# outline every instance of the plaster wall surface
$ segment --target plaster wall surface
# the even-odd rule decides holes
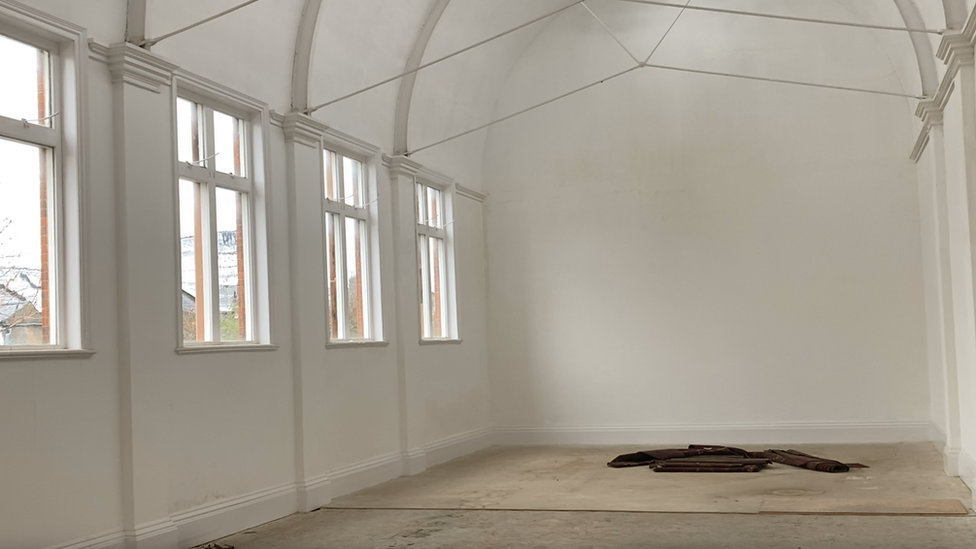
[[[917,163],[919,212],[923,261],[923,270],[926,323],[926,340],[928,353],[930,397],[932,420],[944,439],[948,431],[947,414],[945,367],[946,358],[943,347],[943,317],[940,237],[939,233],[936,176],[935,170],[934,147],[928,147]]]
[[[761,84],[645,70],[621,78],[492,129],[485,158],[489,211],[491,363],[494,419],[502,427],[688,426],[716,424],[766,424],[926,422],[931,418],[916,172],[906,153],[914,141],[907,100]],[[898,89],[900,80],[870,38],[766,28],[697,13],[682,22],[700,29],[694,40],[680,31],[660,49],[661,61],[714,69]],[[567,15],[534,42],[512,74],[496,108],[500,114],[572,86],[572,79],[603,66],[600,29]],[[575,71],[539,72],[566,59],[577,59]],[[570,35],[588,55],[566,47]]]
[[[177,219],[169,86],[157,93],[113,81],[106,63],[95,55],[87,65],[89,154],[87,231],[89,320],[95,357],[85,360],[4,360],[0,372],[0,435],[3,439],[0,508],[0,547],[31,549],[120,543],[127,515],[141,531],[176,521],[181,545],[193,544],[295,511],[296,417],[291,271],[293,253],[322,266],[322,249],[295,248],[290,238],[285,139],[280,127],[268,127],[270,173],[268,182],[272,341],[279,349],[263,352],[177,355],[178,254],[175,234]],[[321,361],[310,365],[309,392],[315,401],[307,410],[312,454],[321,457],[319,473],[369,469],[371,463],[394,456],[392,475],[401,474],[397,303],[417,297],[396,294],[394,280],[415,274],[394,271],[393,208],[387,201],[379,210],[379,250],[387,347],[326,350],[325,279],[316,280],[321,291],[304,296],[305,306],[322,312],[303,328],[319,337],[307,344],[320,348]],[[410,396],[425,413],[411,419],[425,435],[420,447],[489,428],[484,291],[485,256],[481,203],[458,196],[458,262],[463,344],[420,347],[418,318],[403,327],[410,367],[431,390]],[[158,53],[184,69],[279,108],[288,108],[287,82],[294,39],[281,39],[274,47],[252,55],[244,42],[229,41],[201,56],[208,35],[190,33],[158,48]],[[311,199],[312,215],[318,215],[321,184],[316,171],[321,154],[313,150],[299,184]],[[103,30],[90,14],[78,14],[63,3],[51,6],[54,13],[83,26],[93,21],[96,41],[115,42],[122,37]],[[260,511],[232,530],[208,518],[256,503]],[[200,13],[190,9],[161,17],[163,33]],[[297,26],[297,19],[274,21],[245,18],[245,29]],[[389,197],[390,179],[380,164],[376,182],[384,199]],[[249,58],[248,70],[216,62],[217,56]],[[229,18],[220,32],[231,36],[240,25]],[[127,481],[138,487],[128,502],[123,499]],[[270,516],[259,498],[276,497]],[[121,408],[125,406],[134,428],[127,432]],[[120,127],[131,133],[120,143],[114,139]],[[129,454],[135,472],[127,472],[122,456]],[[119,273],[128,275],[128,288],[120,288]],[[130,315],[124,331],[118,311]],[[120,234],[119,216],[125,216],[125,234]],[[119,357],[124,345],[129,359],[124,364]],[[124,16],[111,24],[124,28]],[[313,232],[313,223],[298,229]]]
[[[0,441],[0,487],[0,517],[0,546],[39,549],[121,528],[122,505],[121,498],[118,358],[114,188],[111,110],[111,90],[106,66],[93,66],[89,92],[91,155],[102,161],[91,163],[88,184],[90,210],[88,217],[89,284],[91,345],[99,352],[86,360],[4,360],[0,365]]]
[[[960,412],[961,444],[963,450],[970,456],[976,455],[976,406],[971,397],[975,377],[972,362],[976,354],[976,336],[973,331],[974,322],[971,305],[973,297],[969,223],[967,219],[967,209],[968,191],[966,187],[966,161],[962,117],[962,93],[954,93],[950,99],[945,112],[947,186],[950,192],[950,234],[954,243],[953,252],[954,297],[959,306],[956,321],[956,336],[959,360],[958,378]],[[961,86],[962,82],[957,80],[957,85]]]
[[[320,234],[317,150],[306,154],[296,171],[306,204],[293,208],[287,197],[288,151],[281,128],[269,127],[271,294],[274,352],[176,355],[178,287],[169,89],[125,95],[123,104],[103,59],[89,62],[88,272],[89,322],[95,356],[86,360],[4,360],[0,368],[0,486],[0,541],[28,549],[116,543],[129,516],[126,483],[137,477],[136,527],[201,515],[270,492],[284,494],[274,517],[296,510],[293,491],[303,447],[322,476],[357,474],[383,462],[393,476],[403,471],[400,455],[499,426],[927,421],[930,408],[926,359],[919,217],[913,168],[906,158],[912,142],[909,102],[643,71],[510,123],[418,156],[420,162],[492,194],[487,219],[480,203],[461,195],[454,200],[462,344],[419,345],[415,265],[393,266],[395,254],[413,250],[408,205],[396,227],[393,201],[383,201],[378,226],[387,347],[325,350],[325,302],[321,250],[292,238],[290,220],[300,213],[299,235]],[[410,143],[419,145],[511,113],[627,67],[632,62],[590,17],[576,9],[420,77]],[[815,31],[689,14],[660,53],[664,62],[915,93],[908,41],[872,32]],[[303,1],[260,3],[161,43],[152,50],[182,68],[287,112],[295,38]],[[325,3],[313,49],[310,103],[326,101],[401,72],[430,1]],[[504,30],[562,3],[455,1],[431,42],[427,61]],[[395,83],[315,114],[316,119],[391,153],[398,88]],[[31,6],[81,26],[101,45],[123,39],[126,1],[35,0]],[[199,2],[150,2],[149,35],[161,35],[237,4],[234,0]],[[647,52],[666,27],[659,11],[642,7],[644,30],[623,25],[633,13],[607,0],[592,5],[634,49]],[[822,1],[790,5],[789,13],[898,23],[890,3]],[[734,401],[689,409],[679,394],[721,397],[731,393]],[[737,9],[782,10],[782,2],[741,0]],[[296,299],[291,290],[295,279],[319,286]],[[394,184],[381,167],[376,184],[390,197]],[[976,425],[969,421],[967,451],[976,456]],[[295,343],[290,334],[299,329],[317,336]],[[120,129],[138,130],[132,140],[118,138]]]

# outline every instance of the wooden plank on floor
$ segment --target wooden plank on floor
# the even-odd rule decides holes
[[[781,514],[838,515],[862,516],[867,515],[951,516],[969,515],[968,509],[957,499],[860,499],[804,497],[776,497],[765,498],[759,512],[766,515]]]

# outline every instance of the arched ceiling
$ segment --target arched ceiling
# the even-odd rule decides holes
[[[190,70],[262,100],[280,112],[328,101],[398,74],[574,2],[565,0],[265,0],[154,45],[153,50]],[[540,35],[560,20],[569,21],[577,7],[424,71],[315,113],[316,117],[330,125],[381,146],[384,150],[401,152],[491,120],[508,75]],[[695,5],[889,25],[961,28],[975,0],[693,0]],[[239,4],[244,0],[93,0],[82,3],[65,0],[32,0],[30,5],[85,26],[96,41],[113,44],[124,39],[127,12],[137,17],[144,13],[145,35],[157,37]],[[929,92],[944,70],[931,53],[940,37],[860,29],[852,31],[869,37],[887,60],[863,69],[866,76],[893,69],[906,93]],[[632,49],[648,49],[674,17],[675,9],[621,3],[616,0],[588,0],[588,4]],[[781,67],[802,71],[802,66],[790,67],[789,49],[797,44],[758,43],[733,31],[747,24],[732,16],[721,16],[719,31],[732,33],[720,54],[750,56],[749,50],[782,57]],[[685,14],[659,54],[667,53],[668,43],[704,46],[715,39],[708,14]],[[764,20],[763,25],[780,28],[788,40],[789,24]],[[438,161],[459,152],[447,146],[444,154],[427,156]],[[840,35],[836,28],[823,26],[825,37]],[[712,62],[715,55],[683,62]],[[826,40],[824,57],[834,56]],[[539,67],[540,76],[547,76],[546,67]],[[445,169],[461,161],[445,162]],[[845,66],[836,75],[848,74]],[[129,23],[130,31],[141,30]]]
[[[885,89],[912,94],[934,93],[940,77],[933,52],[939,36],[783,22],[686,11],[655,57],[664,57],[675,65],[721,71],[731,66],[747,66],[746,74],[873,88],[872,84],[889,72],[898,78]],[[488,122],[518,110],[498,107],[498,98],[513,68],[544,29],[552,29],[575,18],[588,18],[585,10],[576,8],[490,46],[496,53],[474,52],[463,60],[453,60],[420,73],[417,84],[400,89],[395,150],[406,152]],[[904,27],[946,28],[942,0],[919,0],[925,7],[924,12],[911,0],[811,0],[803,2],[784,2],[777,0],[695,0],[695,5],[757,12]],[[524,100],[516,103],[524,108],[632,66],[633,62],[594,21],[574,31],[594,37],[583,49],[569,42],[575,38],[567,34],[564,50],[573,53],[560,59],[555,52],[537,67],[539,90],[523,88]],[[502,22],[478,0],[439,0],[448,2],[423,58],[425,62],[466,45],[559,6],[574,2],[501,2],[500,12],[513,19]],[[627,3],[614,0],[588,0],[587,4],[639,59],[651,51],[677,14],[677,9]],[[478,185],[480,156],[488,131],[479,133],[419,154],[418,161],[429,163]],[[871,48],[879,52],[868,65],[848,66],[845,47]],[[585,72],[576,60],[599,54],[603,58],[587,65],[593,70]],[[803,48],[822,51],[820,58],[796,55]],[[965,0],[944,0],[951,5]],[[548,85],[563,78],[562,85]]]

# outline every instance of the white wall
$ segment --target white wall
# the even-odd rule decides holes
[[[124,528],[139,536],[137,547],[185,547],[303,509],[302,501],[316,503],[475,450],[487,443],[490,428],[655,426],[861,424],[893,427],[922,425],[941,404],[925,341],[922,237],[915,171],[906,157],[914,138],[908,101],[651,72],[640,73],[415,159],[492,194],[489,211],[467,195],[454,197],[462,344],[420,345],[410,176],[378,172],[386,347],[327,349],[316,148],[294,152],[280,127],[270,127],[271,299],[276,351],[191,356],[175,354],[177,274],[172,237],[176,220],[166,84],[160,96],[113,81],[103,58],[89,65],[88,291],[92,359],[4,360],[0,366],[0,545],[28,549],[120,547]],[[577,10],[420,78],[410,137],[415,147],[512,112],[630,64],[614,43]],[[687,17],[660,60],[751,73],[915,92],[906,45],[886,35],[761,26],[700,15]],[[181,67],[287,112],[294,41],[303,1],[256,5],[161,43],[153,51]],[[320,14],[312,65],[311,104],[331,99],[400,72],[431,2],[326,2]],[[493,4],[456,0],[432,41],[427,60],[513,26],[560,2]],[[394,84],[315,114],[315,119],[391,152],[398,87]],[[36,0],[31,6],[86,28],[98,45],[123,39],[126,1]],[[153,2],[149,33],[155,37],[237,3]],[[897,23],[895,8],[884,2],[823,1],[800,6],[805,15]],[[946,124],[950,187],[966,196],[961,128]],[[967,404],[963,447],[976,456],[971,406]],[[781,10],[780,2],[741,0],[738,9]],[[687,408],[685,399],[729,395],[719,403]],[[972,389],[972,368],[960,374],[960,393]],[[953,276],[966,273],[968,259],[954,257]],[[651,45],[651,35],[632,31],[627,39]],[[964,206],[952,221],[967,220]]]
[[[92,344],[99,352],[89,360],[4,360],[0,365],[0,462],[0,517],[0,547],[41,548],[120,529],[122,512],[119,437],[120,439],[115,232],[111,99],[107,67],[94,66],[90,88],[91,136],[91,155],[101,161],[92,163],[88,186],[92,207],[87,234],[90,258],[89,289],[91,302],[90,321]]]
[[[282,128],[270,127],[270,290],[275,351],[177,355],[178,257],[173,237],[177,220],[169,86],[163,83],[159,95],[135,85],[113,81],[105,58],[95,54],[88,67],[90,165],[88,195],[89,272],[84,284],[90,296],[91,360],[4,360],[0,366],[0,436],[5,442],[0,457],[0,548],[41,549],[68,547],[121,547],[124,528],[140,538],[137,547],[187,547],[300,510],[297,486],[311,479],[319,487],[318,502],[484,447],[489,425],[484,234],[481,202],[456,197],[459,295],[463,343],[420,347],[418,315],[401,317],[400,309],[417,300],[416,268],[394,269],[394,256],[414,254],[412,200],[406,199],[402,227],[395,227],[390,178],[381,164],[376,182],[380,189],[380,261],[387,346],[326,350],[324,277],[314,279],[320,291],[299,296],[304,310],[317,312],[300,326],[315,354],[295,352],[291,266],[323,265],[323,247],[299,247],[288,226],[295,210],[288,196],[288,154]],[[157,48],[176,65],[286,111],[290,65],[279,74],[260,67],[278,63],[278,47],[254,62],[252,76],[241,78],[242,70],[196,54],[206,37],[188,33],[186,40]],[[320,152],[309,148],[310,165],[297,167],[296,187],[314,215],[297,228],[300,234],[317,232],[321,183],[316,173]],[[51,2],[55,15],[93,26],[95,40],[120,41],[125,12],[106,8],[105,21]],[[422,435],[411,448],[403,446],[403,407],[424,411],[409,418],[409,427]],[[314,462],[308,478],[299,474],[298,456],[307,450]],[[401,392],[404,369],[419,382],[410,393]],[[160,32],[184,22],[168,11]],[[289,63],[294,36],[279,42]],[[394,231],[405,234],[405,250],[396,250]],[[306,374],[307,386],[296,381],[296,371]],[[297,396],[314,402],[302,409]],[[412,185],[402,185],[403,196],[413,192]],[[228,51],[210,49],[211,55],[226,56]],[[403,454],[413,452],[409,468]]]
[[[937,158],[937,148],[934,144],[926,147],[917,163],[919,208],[923,264],[926,323],[926,337],[928,352],[930,401],[932,419],[942,443],[947,442],[949,429],[947,395],[945,333],[942,289],[942,245],[939,222],[939,184],[937,180],[936,163],[945,161]]]
[[[859,426],[875,437],[925,436],[930,413],[916,172],[908,156],[914,140],[909,102],[899,99],[645,70],[606,84],[492,129],[485,158],[489,213],[491,364],[494,419],[499,428],[577,429],[672,426],[782,426],[767,437],[783,436],[794,425]],[[901,82],[871,38],[828,31],[772,28],[741,20],[724,27],[705,14],[694,19],[709,33],[680,33],[661,49],[662,62],[719,70],[898,90]],[[538,37],[510,77],[496,110],[503,114],[574,87],[609,56],[600,29],[567,14]],[[567,59],[575,62],[576,71],[565,71]]]

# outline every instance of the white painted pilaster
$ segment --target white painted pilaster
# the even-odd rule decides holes
[[[295,404],[296,483],[298,487],[298,508],[300,512],[309,512],[331,502],[331,482],[329,478],[325,437],[327,412],[324,405],[325,385],[325,346],[328,329],[327,311],[320,305],[327,303],[322,200],[322,136],[328,128],[306,115],[294,113],[285,116],[283,124],[286,143],[286,159],[288,178],[289,221],[291,273],[293,367]]]
[[[178,299],[175,262],[178,257],[175,241],[176,183],[173,147],[174,124],[172,78],[176,66],[142,49],[126,43],[113,46],[108,53],[114,93],[116,195],[119,296],[121,438],[124,536],[127,549],[172,549],[178,545],[178,531],[169,514],[169,457],[171,452],[166,399],[168,378],[162,364],[174,351],[172,305]]]
[[[420,313],[418,295],[418,263],[416,251],[415,187],[416,177],[423,166],[406,157],[398,156],[383,159],[389,170],[393,213],[396,284],[396,337],[400,410],[400,445],[406,474],[417,474],[426,470],[424,419],[424,385],[420,369],[423,365],[415,357],[420,336],[419,323]]]

